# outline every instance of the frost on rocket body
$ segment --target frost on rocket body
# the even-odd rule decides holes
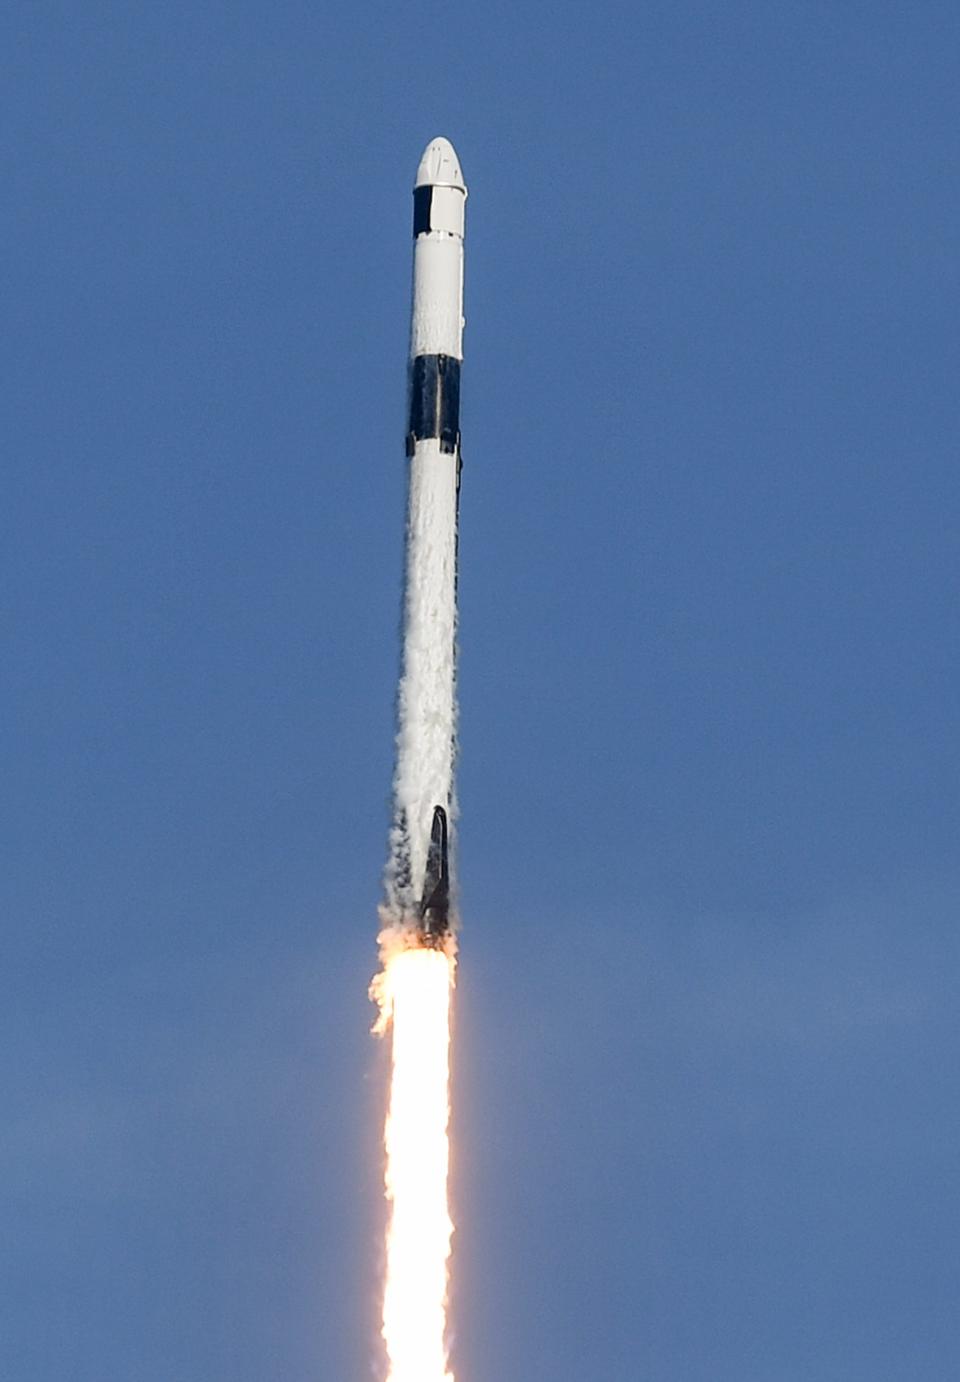
[[[437,441],[419,444],[410,462],[402,667],[397,706],[398,731],[394,793],[394,819],[386,878],[386,908],[388,923],[398,924],[420,904],[417,892],[425,873],[434,806],[443,805],[452,828],[455,812],[453,793],[456,721],[455,674],[457,473],[453,458],[440,452]]]

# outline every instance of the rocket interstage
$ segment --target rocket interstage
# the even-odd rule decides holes
[[[440,137],[427,146],[418,168],[414,191],[414,254],[406,446],[408,478],[402,665],[397,709],[398,723],[391,848],[386,878],[386,910],[389,922],[413,932],[423,945],[444,944],[452,928],[451,868],[455,799],[453,778],[456,724],[455,675],[457,532],[461,459],[459,414],[463,329],[464,212],[467,192],[454,148]]]
[[[390,1031],[392,1044],[389,1103],[385,1126],[385,1193],[389,1202],[382,1330],[388,1363],[387,1382],[454,1382],[447,1363],[446,1319],[448,1268],[453,1230],[448,1201],[451,1006],[456,962],[452,910],[452,830],[455,818],[454,768],[456,721],[455,670],[458,502],[461,459],[459,409],[463,324],[463,239],[466,190],[455,152],[445,139],[435,139],[426,149],[418,169],[414,193],[414,260],[406,447],[408,474],[401,673],[398,694],[393,810],[380,939],[383,968],[370,990],[381,1008],[376,1031]]]

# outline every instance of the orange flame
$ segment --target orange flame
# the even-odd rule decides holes
[[[445,1335],[448,1264],[453,1229],[447,1199],[448,1164],[450,1003],[454,971],[453,959],[440,949],[415,948],[388,955],[374,990],[382,1008],[381,1027],[392,1021],[392,1074],[385,1134],[386,1156],[385,1187],[392,1210],[387,1235],[387,1257],[382,1329],[389,1363],[387,1382],[455,1382],[448,1366]]]

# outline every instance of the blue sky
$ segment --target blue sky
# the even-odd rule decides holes
[[[464,934],[456,1033],[454,1361],[459,1382],[615,1377],[660,1382],[937,1382],[958,1372],[957,789],[958,82],[955,4],[702,3],[344,7],[299,3],[39,3],[3,16],[3,513],[0,519],[0,801],[1,1373],[15,1382],[311,1382],[376,1376],[383,1051],[366,1034],[390,778],[404,493],[403,424],[413,170],[430,136],[454,140],[469,184],[461,556],[461,873]]]

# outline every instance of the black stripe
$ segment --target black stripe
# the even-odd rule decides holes
[[[413,234],[415,238],[422,233],[429,232],[431,228],[432,186],[428,185],[415,188],[414,193],[414,217]]]
[[[457,452],[460,440],[459,421],[460,377],[460,361],[446,354],[417,356],[411,363],[410,374],[409,421],[407,437],[407,454],[411,455],[418,440],[439,438],[441,452],[452,454]]]

